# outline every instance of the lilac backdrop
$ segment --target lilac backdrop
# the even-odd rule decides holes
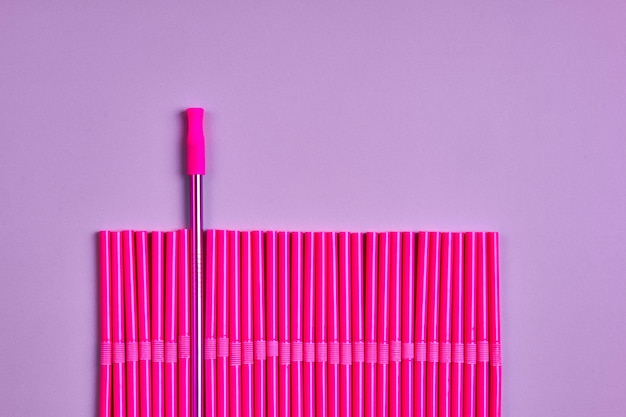
[[[367,0],[363,1],[169,1],[92,2],[62,1],[0,2],[0,416],[87,416],[96,414],[97,306],[95,231],[108,228],[169,229],[185,226],[185,190],[181,161],[182,109],[200,105],[210,110],[209,174],[205,183],[206,224],[210,227],[240,228],[385,230],[389,229],[494,230],[501,231],[502,313],[504,353],[504,416],[624,416],[626,405],[626,302],[626,4],[622,1],[514,1],[444,2]]]

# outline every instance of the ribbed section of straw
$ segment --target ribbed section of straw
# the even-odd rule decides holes
[[[378,359],[377,351],[378,346],[376,342],[365,342],[364,362],[369,364],[373,364],[377,363]]]
[[[452,363],[464,363],[464,344],[459,342],[454,342],[456,343],[452,343],[452,352],[451,359]]]
[[[131,341],[126,343],[126,362],[137,362],[139,358],[139,354],[138,343],[134,341]]]
[[[290,342],[279,342],[279,364],[282,365],[290,365],[291,361],[291,349]]]
[[[489,362],[489,342],[487,341],[479,341],[477,344],[477,362],[480,363]]]
[[[475,365],[477,362],[477,350],[476,343],[466,343],[465,346],[465,362],[466,364]]]
[[[178,358],[183,359],[187,359],[191,357],[190,349],[191,347],[191,340],[189,335],[181,335],[178,339]]]
[[[221,338],[217,338],[216,345],[216,354],[217,358],[227,358],[229,355],[229,338],[227,337],[219,337]]]
[[[325,342],[317,342],[316,345],[316,362],[320,363],[324,363],[327,362],[328,358],[327,347],[327,343]]]
[[[415,356],[414,360],[417,362],[426,362],[427,356],[427,347],[425,342],[418,342],[416,343],[415,344]]]
[[[306,362],[311,363],[315,362],[315,343],[313,342],[304,342],[303,345],[303,361]]]
[[[177,342],[173,341],[168,341],[166,342],[165,343],[165,355],[164,362],[167,363],[173,363],[177,362]]]
[[[389,345],[389,361],[392,362],[400,362],[402,358],[402,343],[399,341],[391,341]]]
[[[125,347],[125,343],[123,342],[113,342],[112,345],[112,362],[115,363],[124,363],[126,359]]]
[[[253,341],[243,341],[242,344],[242,364],[245,365],[249,365],[253,364],[254,360],[254,345]]]
[[[278,341],[276,340],[271,340],[267,341],[267,357],[269,358],[278,357],[279,355]]]
[[[495,342],[490,344],[490,358],[491,366],[502,366],[502,354],[501,345],[499,342]]]
[[[352,364],[352,344],[349,342],[342,342],[340,345],[340,364],[343,365],[348,365]]]
[[[339,342],[334,342],[334,341],[328,343],[328,360],[329,364],[334,365],[338,365],[340,362],[340,346]]]
[[[100,347],[100,364],[103,365],[111,365],[112,363],[112,348],[111,343],[112,342],[109,341],[105,342],[101,342]]]
[[[242,347],[241,342],[237,341],[231,341],[230,343],[229,360],[230,366],[239,366],[241,365],[242,355]]]
[[[150,361],[151,359],[151,342],[149,341],[140,341],[139,344],[139,360],[142,361]]]
[[[217,357],[217,342],[215,338],[205,338],[204,341],[203,352],[204,350],[204,360],[215,360]]]
[[[291,344],[291,361],[294,362],[302,362],[303,358],[303,343],[300,341],[292,341]]]
[[[153,340],[151,345],[152,349],[151,355],[152,357],[152,362],[155,362],[160,363],[164,362],[164,341],[162,340]]]

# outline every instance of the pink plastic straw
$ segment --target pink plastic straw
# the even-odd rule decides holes
[[[452,240],[453,255],[452,288],[451,296],[452,312],[451,324],[452,328],[451,337],[452,346],[451,383],[451,417],[463,417],[463,378],[464,356],[463,333],[463,303],[464,247],[463,235],[460,233],[453,233]]]
[[[365,234],[365,289],[364,308],[365,312],[364,327],[365,350],[364,355],[364,413],[365,417],[375,417],[377,412],[376,403],[377,396],[376,389],[377,345],[376,340],[377,322],[376,318],[377,306],[377,280],[378,250],[377,233],[369,232]]]
[[[279,403],[278,370],[279,364],[278,359],[278,293],[277,260],[277,236],[275,231],[265,232],[265,246],[266,306],[265,316],[266,320],[267,354],[267,413],[268,417],[278,417],[279,409]]]
[[[254,341],[254,413],[255,417],[262,417],[266,415],[266,347],[265,324],[265,283],[264,260],[264,246],[263,233],[255,230],[252,234],[252,265],[253,297],[253,306],[254,312],[253,319]]]
[[[476,382],[477,386],[476,405],[476,413],[477,417],[488,417],[489,396],[489,344],[488,321],[488,295],[487,272],[487,258],[486,235],[484,232],[479,232],[477,238],[477,269],[476,294],[477,316],[476,328],[477,340],[477,371]]]
[[[104,231],[100,231],[99,239],[100,277],[99,275],[100,290],[99,294],[100,298],[100,352],[99,411],[99,416],[106,417],[110,417],[112,412],[111,408],[112,404],[112,363],[111,340],[112,336],[111,315],[111,261],[110,232]]]
[[[139,413],[139,381],[138,352],[137,305],[136,276],[135,262],[134,237],[132,231],[127,230],[122,232],[123,270],[124,282],[125,316],[126,354],[126,378],[127,406],[126,415],[130,417],[138,417]]]
[[[430,234],[426,232],[419,232],[417,244],[417,257],[415,311],[415,350],[414,365],[415,369],[414,386],[414,416],[419,417],[426,416],[426,370],[427,348],[426,340],[427,318],[428,276],[429,267],[430,239]]]
[[[177,369],[177,322],[176,318],[177,300],[177,279],[178,257],[177,249],[178,241],[176,232],[165,232],[165,251],[166,255],[165,264],[165,351],[164,359],[165,365],[165,417],[175,417],[177,414],[177,377],[176,373]]]
[[[352,408],[354,417],[364,417],[365,396],[364,379],[365,369],[364,358],[365,326],[364,319],[365,315],[364,308],[364,290],[363,233],[352,233],[350,237],[351,294],[352,308],[351,312],[352,326]]]
[[[402,237],[402,338],[402,417],[413,417],[414,413],[414,355],[415,351],[414,342],[415,278],[415,245],[416,235],[411,232],[403,232]]]
[[[229,361],[228,308],[229,305],[228,300],[229,293],[228,280],[228,236],[226,231],[222,230],[217,230],[216,235],[217,269],[216,286],[216,383],[216,408],[218,417],[229,417],[229,374],[228,369]]]
[[[477,237],[477,233],[469,232],[464,234],[465,255],[464,274],[464,332],[463,337],[465,345],[465,350],[464,354],[465,360],[463,372],[464,383],[463,386],[463,417],[474,417],[476,414],[476,361],[477,357],[476,342],[476,287]]]
[[[402,413],[401,387],[402,349],[402,237],[400,233],[396,232],[389,233],[389,339],[390,351],[389,358],[389,417],[401,417]]]
[[[191,299],[190,252],[190,237],[189,230],[184,229],[177,231],[178,247],[178,275],[177,279],[178,307],[178,384],[178,417],[189,417],[191,414],[191,354],[191,307],[190,303]]]
[[[439,417],[450,417],[451,413],[451,371],[452,347],[451,343],[452,321],[452,287],[453,265],[453,244],[452,233],[442,233],[441,238],[441,266],[440,289],[440,306],[439,319],[440,323],[439,332],[440,351],[439,358],[439,372],[438,413]]]
[[[328,307],[326,290],[327,284],[326,257],[326,243],[324,234],[321,232],[314,232],[314,245],[315,251],[314,255],[315,265],[315,331],[316,353],[315,373],[316,417],[326,417],[328,414],[328,385],[327,352],[327,311]]]
[[[216,308],[216,291],[217,269],[218,258],[217,255],[217,232],[214,230],[208,230],[205,234],[205,288],[204,329],[204,353],[203,357],[205,382],[204,386],[205,416],[216,416]]]
[[[440,233],[436,232],[429,232],[429,254],[428,281],[427,344],[426,383],[426,409],[428,417],[437,417],[438,372],[439,352],[439,305],[440,271]]]
[[[242,357],[241,384],[242,388],[241,399],[241,413],[242,417],[252,417],[254,414],[254,393],[253,368],[254,364],[253,347],[253,288],[252,255],[253,251],[252,244],[252,236],[251,232],[241,232],[241,328],[242,350]]]
[[[340,417],[352,417],[352,344],[351,331],[352,323],[351,316],[352,312],[351,307],[351,280],[350,261],[351,257],[350,246],[350,234],[341,231],[338,235],[338,259],[339,325],[340,358],[339,373]]]
[[[489,397],[490,401],[489,406],[489,413],[490,417],[501,417],[502,381],[502,360],[500,330],[500,304],[499,281],[499,238],[498,233],[490,232],[487,235],[487,248],[489,303],[489,328],[490,366]]]
[[[337,239],[337,234],[332,232],[325,233],[326,243],[326,249],[327,283],[326,290],[328,305],[328,327],[327,331],[328,345],[328,413],[329,417],[339,417],[340,409],[340,384],[339,380],[340,350],[339,338],[340,334],[339,321],[339,300],[338,263],[337,258],[338,254]]]
[[[150,317],[149,268],[148,243],[148,236],[147,232],[136,232],[135,237],[137,280],[138,320],[139,354],[139,392],[140,398],[139,413],[141,417],[152,417],[151,391],[150,387],[151,381],[151,360]]]
[[[241,417],[241,302],[240,248],[240,232],[236,231],[228,231],[229,249],[229,314],[229,335],[230,339],[229,360],[229,406],[230,416],[235,417]]]
[[[377,289],[378,293],[377,328],[377,334],[378,342],[376,382],[376,397],[377,416],[382,417],[387,417],[389,410],[389,273],[390,269],[389,260],[389,233],[380,233],[378,236],[378,248]]]
[[[124,323],[124,290],[121,232],[111,232],[111,253],[112,257],[111,272],[112,286],[111,284],[112,304],[112,354],[113,370],[112,374],[113,378],[113,416],[119,416],[126,415],[126,388],[124,364],[126,359],[125,350]]]
[[[291,340],[291,413],[292,417],[303,417],[303,366],[302,362],[303,356],[303,328],[302,324],[303,316],[303,234],[300,232],[292,232],[291,235],[291,300],[291,330],[290,334]]]
[[[290,273],[290,249],[289,234],[281,231],[278,235],[278,251],[277,255],[278,271],[278,325],[279,357],[279,393],[278,397],[279,405],[279,415],[282,417],[290,416],[291,407],[290,388],[290,375],[291,357],[290,334],[290,282],[291,278]]]
[[[152,370],[152,406],[153,416],[158,417],[163,417],[165,408],[164,387],[164,269],[165,265],[164,256],[164,233],[160,232],[153,232],[150,234],[151,256],[151,328],[152,344],[151,348]]]
[[[265,395],[266,391],[266,360],[265,323],[265,264],[264,259],[265,247],[263,241],[263,233],[255,230],[252,234],[252,290],[254,314],[253,320],[254,332],[254,413],[255,417],[260,417],[265,416],[267,403]]]
[[[315,417],[316,404],[315,399],[315,302],[314,241],[312,232],[305,232],[303,238],[303,347],[303,417]]]

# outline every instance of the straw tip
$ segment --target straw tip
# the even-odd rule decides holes
[[[187,120],[188,124],[187,133],[187,173],[190,175],[205,175],[205,158],[204,135],[203,122],[204,108],[193,107],[186,109]]]

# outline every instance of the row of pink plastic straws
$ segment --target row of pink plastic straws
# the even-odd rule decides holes
[[[498,234],[490,232],[447,233],[431,232],[348,233],[320,232],[276,232],[208,230],[205,234],[205,284],[204,331],[205,415],[232,416],[451,416],[501,416],[502,359],[500,343]],[[189,416],[191,412],[190,303],[190,235],[188,229],[174,232],[100,232],[101,335],[100,416]]]
[[[189,258],[189,234],[186,229],[175,232],[155,232],[151,233],[127,231],[117,232],[104,231],[99,233],[100,267],[101,366],[99,411],[101,416],[189,416],[191,408],[190,397],[190,311],[189,307],[190,293],[189,262],[179,261]]]

